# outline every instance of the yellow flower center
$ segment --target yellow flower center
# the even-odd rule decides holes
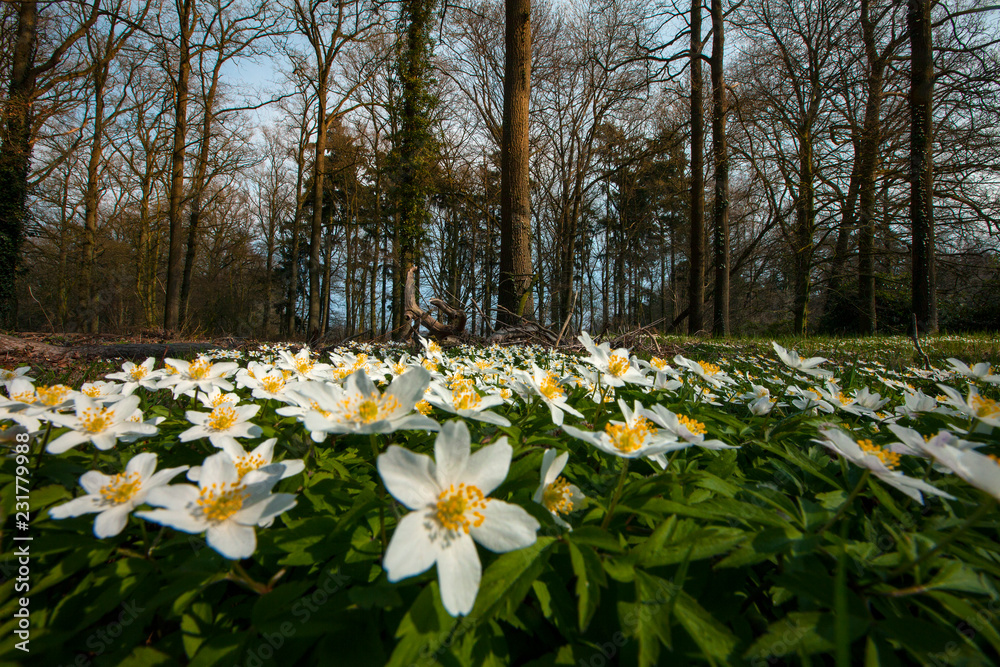
[[[500,393],[501,397],[505,400],[509,400],[512,396],[512,391],[508,388],[501,388]]]
[[[212,407],[216,408],[234,403],[234,398],[223,393],[219,392],[212,397],[211,402]]]
[[[234,461],[235,467],[240,477],[241,478],[250,471],[256,470],[265,465],[265,460],[260,454],[249,454]]]
[[[129,375],[130,379],[134,381],[138,381],[144,378],[148,375],[148,371],[145,366],[140,365],[136,365],[129,371]]]
[[[657,370],[664,371],[668,368],[669,365],[667,361],[663,359],[654,356],[651,360],[651,365],[657,369]]]
[[[480,371],[484,371],[490,367],[490,362],[480,360],[482,361],[475,361],[475,365]]]
[[[96,398],[101,397],[102,393],[99,387],[91,385],[91,386],[82,389],[82,393],[91,398]]]
[[[0,370],[0,380],[4,381],[8,381],[16,377],[16,373],[13,371],[5,368]]]
[[[397,362],[392,364],[392,370],[394,375],[400,375],[404,373],[407,367],[401,363]]]
[[[295,357],[295,365],[297,372],[303,375],[306,375],[312,371],[315,364],[308,357]]]
[[[572,495],[569,483],[564,477],[558,477],[552,483],[546,486],[543,493],[543,504],[549,511],[558,514],[567,514],[573,510]]]
[[[875,444],[869,439],[861,439],[856,442],[865,453],[876,456],[884,464],[886,468],[893,469],[898,468],[901,458],[900,454],[883,449],[881,446]]]
[[[622,452],[631,453],[641,448],[647,436],[654,434],[656,430],[650,427],[650,421],[643,417],[639,417],[633,426],[620,423],[610,423],[605,426],[605,431],[611,440],[612,445]]]
[[[400,407],[398,400],[393,395],[380,395],[377,391],[367,397],[363,397],[359,400],[350,398],[344,400],[341,404],[344,414],[344,420],[368,424],[385,418]]]
[[[207,420],[207,427],[216,431],[225,431],[231,428],[237,421],[238,415],[235,409],[227,404],[214,407]]]
[[[422,399],[415,404],[415,409],[421,414],[427,416],[431,413],[432,407],[428,401]]]
[[[985,398],[980,395],[974,395],[970,401],[970,405],[974,410],[977,417],[981,419],[993,418],[995,416],[1000,415],[1000,405],[996,400]]]
[[[24,391],[15,393],[10,396],[11,400],[17,401],[23,403],[35,403],[38,397],[36,395],[35,391]]]
[[[80,419],[83,429],[90,433],[99,433],[104,431],[113,424],[114,412],[112,408],[88,408],[84,410]]]
[[[430,359],[426,359],[422,361],[423,367],[430,372],[436,372],[438,369],[438,364]]]
[[[708,362],[698,361],[698,363],[702,370],[705,375],[711,376],[717,374],[721,372],[721,368],[714,364]]]
[[[71,390],[68,386],[58,384],[52,386],[36,388],[38,399],[41,403],[49,407],[58,405],[65,401]],[[35,402],[33,401],[23,401],[26,402]]]
[[[487,501],[478,486],[461,484],[456,488],[452,484],[447,490],[440,492],[437,504],[436,516],[438,520],[445,529],[456,532],[460,530],[468,534],[471,527],[479,527],[486,518],[480,510],[485,510]],[[472,518],[465,516],[471,512]]]
[[[132,499],[139,491],[141,487],[141,478],[138,472],[133,472],[128,474],[122,473],[115,475],[108,484],[100,488],[99,492],[102,498],[103,504],[109,504],[116,505],[125,503]]]
[[[854,402],[853,398],[847,396],[840,391],[837,396],[837,400],[844,405],[849,405]]]
[[[543,379],[540,385],[540,390],[543,395],[550,400],[556,400],[565,396],[565,393],[558,383],[558,378],[550,371]]]
[[[432,354],[438,354],[442,352],[442,349],[438,343],[434,341],[430,341],[428,344],[428,352]]]
[[[677,415],[679,423],[687,428],[693,435],[704,435],[707,431],[705,424],[681,414]]]
[[[935,396],[935,400],[939,402],[947,402],[949,399],[949,397],[943,394],[942,394]]]
[[[988,454],[987,457],[999,465],[1000,465],[1000,456],[998,456],[994,454]]]
[[[470,388],[470,389],[461,390],[453,394],[453,404],[456,410],[471,410],[476,408],[481,402],[480,395]]]
[[[321,414],[325,418],[330,418],[332,414],[331,412],[326,410],[322,409],[316,401],[310,401],[310,408]]]
[[[242,508],[243,503],[249,496],[242,484],[236,482],[229,484],[214,484],[202,489],[197,503],[200,507],[203,515],[211,522],[221,522],[231,517]]]
[[[280,392],[285,384],[285,380],[283,376],[269,375],[261,380],[262,387],[265,391],[272,394]]]
[[[211,366],[210,362],[204,359],[199,359],[189,365],[188,374],[191,379],[196,380],[202,380],[206,378],[210,372]]]
[[[628,359],[621,355],[617,354],[612,354],[608,361],[608,366],[609,374],[615,377],[620,377],[629,369],[629,363]]]
[[[248,376],[251,378],[256,379],[256,376],[252,370],[248,368],[247,371]]]

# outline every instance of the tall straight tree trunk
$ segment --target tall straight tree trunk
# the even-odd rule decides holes
[[[202,121],[200,149],[192,186],[192,193],[187,242],[182,278],[180,297],[180,321],[184,322],[188,310],[192,274],[197,254],[198,237],[203,205],[203,199],[208,179],[208,165],[211,155],[211,132],[215,116],[215,109],[214,105],[221,69],[224,62],[221,44],[217,61],[212,73],[211,83],[203,101],[204,109]]]
[[[704,301],[705,244],[704,215],[704,168],[703,164],[704,144],[703,89],[701,62],[702,58],[701,18],[702,0],[692,0],[690,21],[691,123],[691,179],[690,204],[689,308],[688,317],[690,334],[699,333],[704,327],[703,305]]]
[[[713,206],[715,282],[714,289],[713,335],[724,337],[730,334],[730,270],[729,197],[729,163],[726,130],[726,117],[728,110],[724,80],[724,18],[721,0],[711,0],[711,9],[713,32],[713,47],[710,65],[713,93],[713,108],[712,127],[715,189]]]
[[[933,214],[933,135],[932,116],[934,67],[933,62],[931,19],[931,0],[908,0],[907,22],[911,52],[911,72],[910,107],[911,125],[910,144],[910,178],[911,194],[910,211],[912,242],[911,246],[912,280],[912,308],[921,332],[935,332],[938,327],[936,289],[935,238]]]
[[[874,334],[877,326],[874,265],[874,250],[876,179],[881,139],[881,103],[885,62],[878,54],[874,29],[869,16],[869,0],[861,0],[861,21],[864,45],[868,63],[867,95],[860,147],[861,151],[859,165],[859,206],[858,215],[859,237],[859,272],[858,305],[860,312],[859,323],[862,334]]]
[[[16,329],[17,302],[15,285],[26,214],[27,188],[31,150],[31,114],[36,78],[34,63],[38,18],[37,3],[32,0],[25,0],[20,3],[16,38],[11,68],[8,96],[3,109],[6,119],[6,133],[0,152],[0,328]]]
[[[299,225],[302,213],[303,195],[303,185],[305,169],[305,155],[306,145],[305,136],[300,136],[297,154],[297,174],[295,196],[295,208],[291,228],[291,246],[290,271],[287,298],[286,317],[286,332],[289,337],[294,337],[296,330],[296,316],[298,297],[299,243]],[[301,131],[304,135],[307,124],[306,117],[307,113],[304,109]]]
[[[501,151],[501,242],[497,324],[512,325],[518,322],[520,312],[531,314],[534,310],[530,290],[532,274],[529,168],[529,106],[531,63],[531,0],[506,0],[504,94]]]
[[[847,299],[843,292],[843,286],[846,275],[845,265],[849,254],[851,235],[855,227],[855,219],[860,183],[859,179],[861,152],[861,137],[859,132],[855,130],[852,134],[852,142],[855,159],[853,163],[846,201],[842,210],[832,259],[826,296],[826,303],[825,307],[828,311],[832,308],[838,307]]]
[[[55,67],[75,42],[85,35],[97,20],[101,0],[95,0],[89,18],[56,46],[47,60],[40,67],[34,65],[37,42],[38,4],[35,0],[19,0],[18,5],[18,17],[13,52],[10,57],[10,78],[7,98],[3,103],[0,112],[6,123],[6,133],[0,146],[0,328],[15,329],[17,322],[16,278],[26,215],[29,169],[32,146],[32,108],[37,92],[38,75]]]
[[[307,325],[307,340],[312,341],[319,339],[321,323],[321,268],[320,264],[323,226],[323,196],[325,172],[325,161],[327,126],[327,78],[322,72],[317,87],[318,106],[317,111],[317,136],[315,144],[315,156],[313,174],[313,206],[310,236],[310,247],[308,268],[309,278],[309,291]]]
[[[80,274],[81,282],[79,306],[79,315],[83,331],[95,334],[99,328],[97,301],[93,287],[97,228],[98,182],[102,157],[105,118],[104,114],[105,108],[104,94],[109,68],[109,62],[105,60],[97,65],[93,74],[95,103],[94,116],[94,129],[87,169],[87,183],[84,201],[85,205],[85,220]]]
[[[187,128],[187,115],[189,79],[191,70],[190,39],[193,32],[195,0],[177,0],[180,28],[180,46],[177,78],[175,82],[175,123],[172,149],[168,215],[169,223],[169,242],[165,304],[164,329],[175,330],[180,326],[180,291],[182,279],[182,212],[184,181],[184,169]]]
[[[813,248],[814,202],[814,167],[812,149],[812,136],[808,126],[799,127],[798,147],[799,151],[799,174],[800,178],[798,194],[795,204],[796,218],[793,240],[794,245],[793,262],[794,271],[793,330],[796,336],[806,335],[808,323],[808,305],[811,286],[810,278]]]

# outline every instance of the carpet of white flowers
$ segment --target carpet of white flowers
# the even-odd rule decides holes
[[[3,535],[0,562],[0,660],[21,664],[192,665],[502,665],[813,664],[818,665],[995,664],[1000,654],[1000,457],[1000,379],[987,364],[952,358],[891,370],[877,360],[887,342],[856,343],[846,364],[780,347],[717,345],[711,359],[678,354],[644,359],[582,336],[583,355],[519,346],[441,348],[431,342],[415,355],[400,347],[353,346],[321,355],[284,346],[134,364],[78,387],[42,383],[28,367],[0,371],[0,423]]]

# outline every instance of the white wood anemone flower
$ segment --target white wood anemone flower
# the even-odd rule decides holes
[[[143,363],[137,364],[131,361],[124,361],[121,372],[106,374],[106,379],[119,381],[125,383],[124,393],[129,394],[138,386],[151,390],[156,390],[160,381],[165,374],[164,370],[154,370],[155,357],[148,357]]]
[[[228,403],[223,403],[208,413],[196,411],[186,411],[185,416],[194,425],[179,435],[178,439],[182,442],[186,442],[200,438],[207,437],[214,446],[221,447],[221,442],[228,438],[257,437],[263,433],[260,427],[248,421],[259,412],[261,406],[254,404],[239,406],[233,406]]]
[[[379,392],[365,370],[361,369],[348,376],[343,389],[333,385],[318,386],[311,382],[290,393],[299,395],[298,404],[310,406],[302,416],[305,428],[311,432],[314,441],[322,441],[326,433],[351,433],[366,434],[389,433],[403,429],[419,429],[437,431],[440,427],[436,421],[414,411],[415,404],[421,399],[430,382],[430,374],[423,368],[413,367],[391,383],[384,393]],[[290,410],[278,409],[277,414],[294,413],[295,409]]]
[[[22,379],[28,382],[34,382],[35,379],[27,375],[30,371],[30,366],[23,366],[12,370],[5,368],[0,368],[0,385],[5,389],[9,387],[10,382],[16,379]]]
[[[145,436],[157,433],[157,428],[150,424],[131,420],[138,408],[140,400],[139,396],[129,396],[107,407],[102,407],[84,394],[77,394],[75,402],[75,414],[52,413],[51,420],[55,423],[71,429],[48,443],[46,451],[52,454],[60,454],[76,446],[89,441],[99,450],[109,450],[115,446],[120,436],[136,435]]]
[[[235,362],[224,362],[214,363],[203,357],[191,362],[170,358],[163,359],[166,366],[175,372],[165,374],[158,384],[158,388],[170,388],[175,398],[181,395],[193,396],[197,391],[208,393],[212,388],[231,392],[233,385],[227,378],[239,369],[239,364]]]
[[[535,543],[540,524],[521,507],[488,496],[505,480],[513,452],[504,437],[472,454],[468,429],[464,422],[456,420],[445,423],[435,441],[435,459],[393,445],[377,458],[377,468],[388,492],[411,511],[400,520],[387,548],[382,564],[391,583],[423,573],[436,564],[443,606],[452,616],[465,615],[472,610],[481,580],[482,569],[475,542],[496,553],[525,548]]]
[[[633,365],[631,361],[629,350],[625,348],[619,348],[612,351],[608,343],[595,345],[588,332],[584,331],[578,337],[590,355],[582,360],[596,368],[601,374],[602,381],[610,386],[621,387],[628,383],[644,386],[650,386],[652,381],[646,374]]]
[[[818,377],[832,377],[833,373],[827,370],[817,368],[819,364],[824,363],[827,359],[819,357],[805,358],[800,357],[795,350],[788,350],[772,340],[772,346],[781,361],[788,367],[799,372]]]
[[[533,363],[531,373],[521,372],[522,382],[534,394],[539,396],[549,408],[552,421],[556,426],[562,426],[565,412],[582,419],[583,415],[567,403],[566,394],[557,377],[552,371],[544,371]]]
[[[720,366],[709,362],[692,360],[679,354],[674,357],[674,362],[680,367],[694,374],[715,388],[720,388],[726,384],[735,384],[735,380],[729,376],[727,372],[722,370]]]
[[[435,382],[430,384],[430,390],[425,399],[429,404],[444,411],[466,418],[505,427],[512,425],[508,419],[490,410],[505,403],[502,396],[494,394],[483,396],[473,387],[461,386],[451,390]]]
[[[940,401],[953,407],[966,416],[971,419],[979,420],[983,424],[995,428],[1000,428],[1000,403],[996,400],[982,396],[975,387],[970,385],[967,397],[963,399],[960,393],[953,388],[943,384],[937,384],[948,399]]]
[[[942,437],[948,431],[941,431],[939,435],[922,444],[923,451],[939,465],[951,471],[971,485],[1000,500],[1000,456],[980,453],[971,448],[962,448],[956,444],[972,444],[959,440],[948,433],[948,437]]]
[[[310,347],[306,346],[293,356],[288,350],[279,350],[276,365],[279,369],[290,371],[298,381],[330,381],[334,379],[331,365],[314,361]]]
[[[656,428],[646,417],[642,404],[637,400],[634,405],[635,409],[631,410],[623,399],[617,402],[623,414],[624,422],[611,421],[605,427],[604,431],[598,432],[585,431],[571,426],[562,427],[567,434],[582,440],[609,454],[628,459],[648,457],[689,446],[687,442],[679,442],[676,436]]]
[[[241,479],[248,473],[255,470],[270,475],[275,475],[282,479],[293,476],[304,470],[305,465],[303,459],[293,459],[273,462],[274,448],[278,438],[271,438],[264,441],[249,453],[233,438],[224,438],[219,441],[219,448],[231,458]],[[193,466],[187,473],[187,478],[192,481],[197,482],[201,479],[202,466]]]
[[[550,512],[555,522],[560,526],[571,531],[573,527],[559,515],[567,514],[580,508],[586,497],[577,486],[571,484],[564,478],[560,476],[568,461],[569,453],[565,452],[559,454],[553,449],[547,449],[544,453],[540,473],[540,483],[533,497],[533,501],[542,505]]]
[[[157,455],[153,453],[140,453],[131,458],[126,465],[124,472],[113,476],[92,470],[84,473],[78,481],[87,494],[49,509],[49,515],[54,519],[74,517],[89,513],[97,513],[94,525],[94,535],[100,539],[119,535],[126,525],[129,514],[138,506],[144,503],[149,492],[155,488],[165,485],[178,474],[188,469],[187,465],[154,472],[157,464]]]
[[[968,378],[982,380],[994,384],[1000,384],[1000,375],[992,374],[992,365],[986,362],[980,362],[971,367],[965,363],[956,358],[948,358],[947,361],[952,367],[954,371]]]
[[[146,502],[160,509],[136,512],[137,517],[185,532],[195,534],[205,533],[207,544],[223,556],[235,560],[251,557],[256,548],[255,526],[268,526],[275,517],[296,505],[295,495],[286,493],[272,494],[271,490],[280,477],[257,470],[248,472],[241,477],[229,454],[219,452],[206,458],[203,463],[198,487],[187,483],[156,487],[147,495]]]
[[[814,442],[832,450],[856,465],[868,469],[875,477],[923,505],[923,494],[937,495],[954,501],[953,496],[921,480],[907,476],[898,470],[901,457],[899,453],[875,444],[869,439],[856,440],[850,435],[839,429],[820,429],[823,439],[815,439]]]

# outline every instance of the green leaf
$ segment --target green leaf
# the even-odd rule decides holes
[[[594,550],[586,546],[578,546],[570,541],[568,545],[573,569],[576,580],[575,590],[578,600],[578,625],[581,632],[585,631],[597,609],[600,599],[600,588],[606,585],[606,579],[600,558]]]
[[[194,659],[190,662],[188,667],[211,667],[222,664],[242,664],[244,646],[249,643],[254,634],[247,632],[230,633],[226,632],[215,636],[204,642]]]
[[[710,659],[715,659],[726,662],[738,643],[736,636],[724,625],[717,620],[692,597],[684,591],[679,591],[674,601],[673,611],[679,622],[699,647],[704,655]]]
[[[399,640],[385,667],[404,667],[418,662],[418,658],[437,655],[444,645],[457,621],[442,607],[437,581],[435,581],[424,587],[399,624],[395,636]]]
[[[532,583],[544,570],[556,538],[548,537],[539,537],[534,545],[499,556],[484,572],[475,604],[470,616],[478,624],[490,619],[496,614],[503,618],[511,617],[531,587]]]

